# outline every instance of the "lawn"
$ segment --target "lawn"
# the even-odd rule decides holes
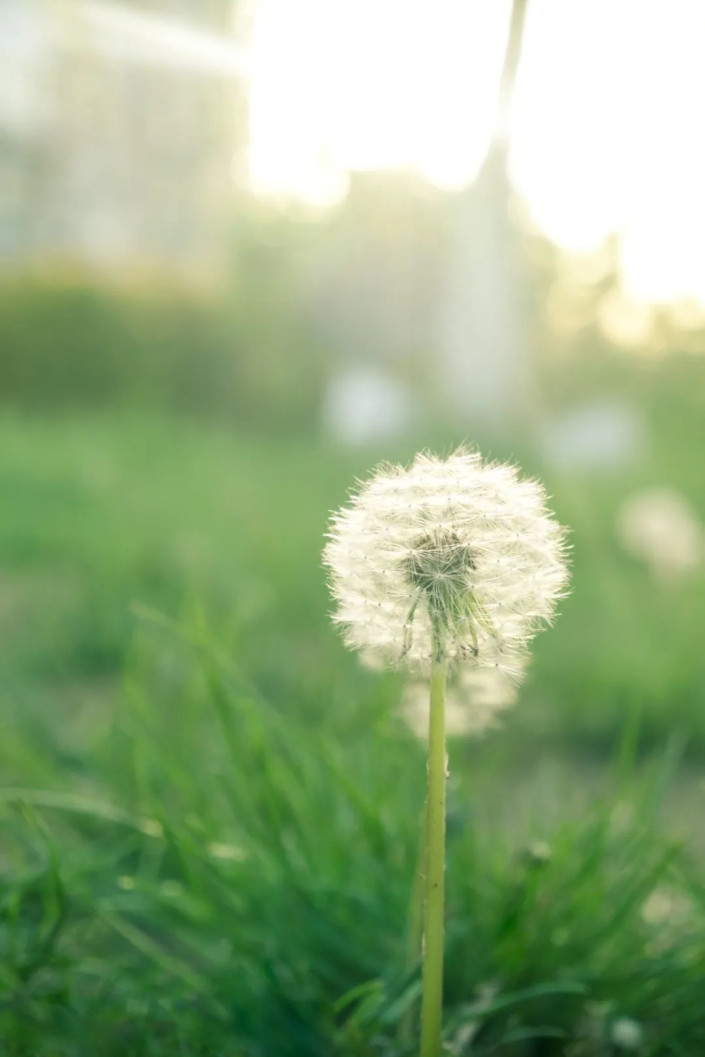
[[[331,628],[320,554],[328,514],[383,452],[342,453],[311,439],[277,440],[143,414],[34,418],[7,413],[0,418],[0,580],[2,775],[0,1038],[11,1057],[350,1055],[412,1053],[418,974],[405,940],[423,797],[424,753],[398,716],[401,677],[364,673]],[[652,408],[653,454],[644,465],[608,474],[551,470],[528,448],[518,461],[546,480],[557,514],[571,529],[573,584],[556,626],[538,637],[530,677],[501,731],[451,744],[446,1023],[451,1053],[515,1055],[699,1054],[705,1033],[705,912],[697,828],[705,731],[705,581],[701,572],[678,584],[660,584],[618,544],[614,518],[625,495],[650,483],[681,488],[703,516],[701,418],[694,404]],[[412,444],[391,455],[409,458]]]

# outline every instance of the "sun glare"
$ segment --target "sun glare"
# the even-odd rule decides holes
[[[264,192],[298,195],[315,202],[321,186],[332,187],[332,173],[395,167],[415,167],[437,185],[451,189],[465,185],[478,170],[489,138],[510,6],[509,0],[495,4],[489,18],[487,5],[458,0],[438,0],[434,6],[402,0],[304,0],[293,6],[285,0],[260,0],[255,19],[252,47],[253,72],[250,103],[251,171],[254,188]],[[342,190],[346,183],[338,177],[337,186]]]
[[[705,174],[705,154],[699,141],[700,102],[705,95],[705,9],[698,0],[676,0],[667,6],[632,0],[531,0],[510,128],[512,177],[537,226],[563,247],[581,253],[599,246],[611,232],[620,238],[625,286],[633,296],[657,302],[695,297],[705,302],[705,213],[701,205]],[[484,157],[492,131],[497,89],[511,5],[509,0],[489,4],[484,0],[300,0],[258,0],[254,20],[250,117],[250,170],[255,190],[327,206],[345,195],[349,171],[401,167],[414,168],[440,188],[456,191],[472,181]]]

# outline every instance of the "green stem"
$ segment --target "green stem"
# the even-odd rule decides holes
[[[445,660],[434,658],[431,670],[431,681],[427,781],[426,830],[426,862],[422,988],[421,1031],[420,1057],[440,1057],[441,1049],[444,931],[445,815],[446,752],[445,737],[445,693],[446,669]]]
[[[424,806],[422,824],[420,828],[419,840],[413,885],[409,908],[405,970],[408,974],[418,965],[422,951],[424,920],[424,910],[427,840],[427,812]],[[398,1037],[402,1042],[411,1042],[414,1038],[418,1021],[417,1001],[413,1001],[406,1009],[399,1022]]]

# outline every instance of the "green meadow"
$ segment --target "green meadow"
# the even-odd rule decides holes
[[[376,450],[341,451],[313,436],[279,437],[145,411],[68,412],[39,416],[5,410],[0,418],[0,667],[2,736],[0,740],[0,1052],[11,1057],[311,1057],[414,1054],[420,967],[409,952],[409,913],[424,793],[424,750],[399,718],[402,676],[364,672],[333,630],[320,554],[329,513],[381,457],[407,460],[426,438]],[[446,1022],[447,1053],[510,1057],[596,1057],[624,1053],[696,1057],[705,1039],[705,874],[701,829],[705,735],[705,577],[701,571],[676,582],[660,582],[618,542],[615,517],[626,495],[655,484],[680,489],[704,518],[705,425],[700,370],[685,363],[679,376],[644,372],[640,399],[649,429],[649,451],[633,467],[600,472],[551,468],[530,443],[487,441],[482,448],[543,477],[559,520],[570,527],[572,586],[555,626],[537,637],[529,678],[501,728],[478,739],[454,738],[450,746]],[[437,449],[477,438],[439,435]],[[569,404],[573,381],[553,396]]]

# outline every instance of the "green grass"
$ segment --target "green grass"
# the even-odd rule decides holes
[[[42,420],[6,415],[0,420],[0,613],[2,698],[0,896],[0,1037],[10,1057],[356,1055],[414,1053],[402,1029],[418,997],[418,968],[406,965],[406,928],[424,787],[424,753],[397,718],[400,677],[365,673],[343,649],[328,621],[329,603],[318,558],[328,513],[378,453],[341,454],[310,441],[275,442],[148,417],[113,416]],[[702,975],[705,958],[705,903],[693,822],[700,810],[698,769],[705,737],[702,577],[667,590],[620,550],[612,527],[620,500],[631,488],[650,483],[678,485],[698,504],[696,459],[683,459],[685,432],[662,430],[658,461],[612,479],[548,474],[528,449],[521,462],[545,475],[560,518],[572,527],[575,583],[556,627],[538,638],[530,681],[501,733],[451,746],[446,1027],[451,1052],[521,1057],[599,1057],[620,1052],[611,1040],[620,1017],[639,1022],[642,1054],[696,1056],[705,1030]]]
[[[382,452],[345,455],[308,440],[265,440],[148,417],[116,416],[45,421],[6,416],[0,419],[0,490],[6,515],[0,522],[0,674],[22,717],[41,720],[55,699],[110,698],[119,682],[143,604],[173,616],[196,602],[215,618],[226,637],[228,649],[272,702],[285,708],[294,692],[298,707],[319,711],[332,685],[354,710],[362,683],[355,659],[346,655],[330,630],[320,550],[329,511],[339,505],[355,475],[365,473]],[[533,670],[512,725],[524,735],[564,739],[603,754],[619,736],[627,715],[638,708],[646,737],[655,748],[676,727],[701,744],[705,741],[705,663],[700,634],[705,622],[705,576],[700,573],[672,586],[653,581],[646,568],[621,550],[615,532],[615,516],[624,497],[636,488],[657,483],[680,487],[704,516],[697,439],[705,430],[694,411],[690,431],[676,446],[664,429],[653,441],[660,458],[623,475],[558,475],[526,450],[520,462],[546,479],[558,515],[571,529],[573,584],[554,630],[537,638]],[[408,458],[414,445],[392,455]],[[495,446],[493,455],[513,454]]]
[[[148,635],[98,771],[120,797],[87,785],[80,794],[10,789],[4,795],[10,858],[4,882],[4,1002],[0,1024],[13,1054],[406,1054],[414,1050],[399,1038],[399,1025],[418,997],[417,967],[405,967],[406,921],[423,795],[423,752],[371,688],[355,721],[318,722],[273,707],[214,649],[212,634],[197,624]],[[446,1024],[454,1052],[490,1054],[563,1054],[569,1041],[579,1053],[603,1054],[614,1019],[633,1017],[644,1031],[644,1053],[694,1053],[703,1026],[701,969],[705,952],[705,920],[698,876],[677,842],[660,835],[658,812],[673,760],[636,778],[630,769],[574,817],[537,817],[531,826],[496,827],[491,804],[503,791],[500,775],[467,765],[461,745],[451,755]]]

